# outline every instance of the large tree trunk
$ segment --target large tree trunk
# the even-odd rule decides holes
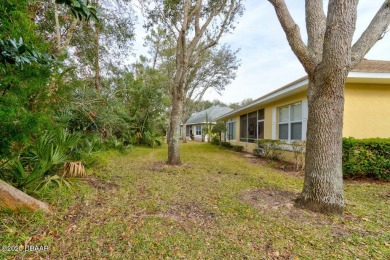
[[[309,112],[307,136],[305,179],[303,192],[297,201],[298,205],[320,212],[341,213],[344,208],[342,172],[342,137],[344,94],[344,84],[349,71],[361,61],[364,56],[377,41],[382,38],[390,23],[390,9],[389,0],[386,0],[376,14],[367,28],[352,47],[352,39],[355,31],[358,0],[338,1],[329,1],[327,15],[323,12],[323,0],[306,0],[306,24],[308,36],[307,46],[302,39],[298,26],[293,19],[284,0],[269,0],[275,8],[276,13],[293,51],[304,67],[308,74],[309,80],[308,96]]]
[[[319,67],[314,77],[309,77],[308,100],[309,111],[307,137],[306,160],[304,188],[300,197],[297,201],[298,206],[302,206],[312,210],[327,213],[342,213],[344,206],[343,190],[342,167],[342,137],[343,121],[344,99],[344,87],[347,71],[342,69],[337,69],[325,70],[323,65]]]
[[[16,211],[24,210],[29,211],[42,210],[45,212],[50,213],[49,205],[41,201],[37,200],[30,196],[0,180],[0,207],[7,208]]]
[[[188,68],[188,55],[185,50],[186,43],[185,32],[184,28],[180,33],[177,39],[176,56],[176,71],[174,77],[172,88],[172,109],[170,117],[170,125],[168,135],[168,159],[167,164],[172,165],[181,165],[180,152],[180,126],[182,117],[184,101],[185,94],[184,93],[184,81],[186,72]]]
[[[183,105],[184,100],[174,92],[172,100],[173,101],[171,114],[170,117],[170,126],[168,130],[168,159],[167,164],[174,165],[181,165],[180,152],[180,129],[181,117]]]

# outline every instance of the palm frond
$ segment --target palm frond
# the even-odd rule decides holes
[[[62,176],[63,177],[86,177],[86,174],[84,166],[81,161],[76,161],[78,162],[66,162],[64,165],[64,170]]]

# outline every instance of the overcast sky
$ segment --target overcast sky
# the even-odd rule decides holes
[[[246,9],[235,30],[232,34],[224,36],[221,42],[229,44],[234,49],[240,49],[238,56],[241,61],[241,66],[239,67],[236,79],[227,87],[221,96],[213,91],[209,91],[203,98],[209,100],[218,99],[226,103],[239,102],[247,98],[251,98],[255,99],[265,94],[291,82],[305,75],[303,68],[291,50],[271,4],[265,0],[244,0]],[[357,27],[354,39],[355,41],[365,29],[383,2],[383,0],[359,0]],[[302,36],[306,42],[306,31],[304,19],[304,0],[285,0],[295,21],[300,27]],[[366,56],[367,59],[373,59],[390,60],[390,31],[384,38],[376,44]],[[145,34],[140,25],[136,32],[137,41],[134,46],[136,53],[143,52],[142,45]]]

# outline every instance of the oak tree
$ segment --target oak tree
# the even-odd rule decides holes
[[[176,165],[181,163],[180,156],[180,146],[179,142],[180,134],[180,126],[184,101],[187,96],[186,89],[186,82],[192,65],[196,64],[204,52],[217,45],[221,37],[234,28],[235,18],[242,13],[243,8],[241,0],[217,0],[213,1],[191,0],[165,0],[165,1],[153,0],[153,7],[148,11],[150,24],[157,24],[166,31],[169,35],[175,39],[175,66],[171,89],[172,107],[168,132],[168,164]]]

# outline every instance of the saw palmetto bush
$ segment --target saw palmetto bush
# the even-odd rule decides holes
[[[68,133],[65,129],[51,131],[44,134],[34,142],[34,144],[27,148],[25,153],[22,153],[19,157],[12,160],[7,164],[5,176],[5,180],[16,187],[29,193],[34,192],[50,184],[54,184],[65,183],[64,177],[81,177],[85,176],[85,172],[81,161],[76,162],[77,167],[73,166],[69,168],[75,157],[79,156],[77,145],[80,139],[80,135]],[[70,181],[66,181],[65,186],[69,186]]]
[[[159,135],[158,134],[147,131],[145,131],[142,137],[142,140],[144,144],[152,148],[154,148],[162,145],[164,141],[162,137]]]

